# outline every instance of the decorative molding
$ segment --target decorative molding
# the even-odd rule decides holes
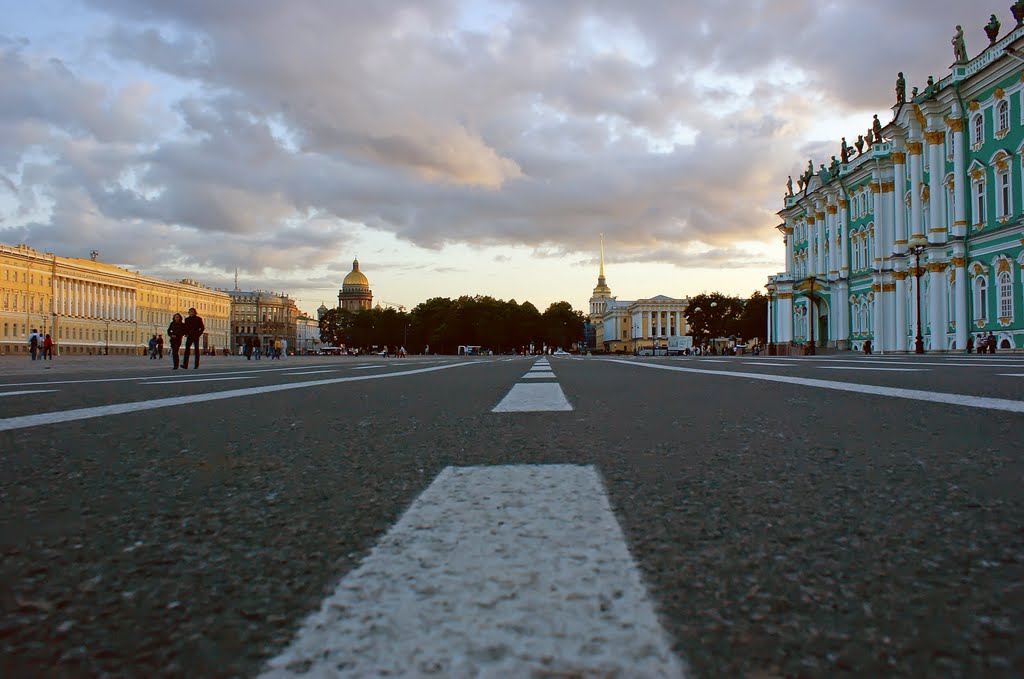
[[[825,212],[815,212],[814,216],[816,221],[823,221],[825,216]]]
[[[837,206],[835,205],[831,205],[831,204],[826,206],[826,213],[828,214],[835,215],[837,212]]]
[[[980,102],[976,99],[968,102],[968,109],[973,112],[979,110],[980,106]]]
[[[880,187],[879,183],[875,182],[869,182],[867,186],[872,193],[880,193]]]
[[[907,153],[912,156],[915,155],[922,155],[923,146],[922,142],[916,141],[911,141],[906,144]]]
[[[792,299],[794,294],[790,293],[777,293],[776,298],[780,300],[787,299]]]
[[[997,100],[1001,100],[1005,96],[1005,92],[1003,88],[996,88],[993,93],[993,95]]]
[[[894,283],[886,283],[882,285],[882,292],[895,292],[896,287]]]
[[[963,119],[958,117],[959,118],[953,118],[947,117],[945,121],[950,131],[955,134],[962,132],[963,126]]]
[[[839,199],[838,202],[838,207],[841,209],[847,209],[849,204],[847,199]]]
[[[1011,272],[1010,264],[1010,260],[1001,257],[996,265],[996,273]]]
[[[945,141],[945,132],[940,130],[938,131],[928,131],[924,132],[924,138],[926,142],[931,145],[942,145]]]
[[[951,258],[950,263],[954,268],[960,268],[964,267],[966,262],[966,258],[962,256],[955,256]]]
[[[894,180],[886,180],[881,183],[881,193],[890,193],[894,191]]]
[[[892,274],[893,278],[898,281],[906,280],[908,278],[909,272],[905,271],[894,271]]]
[[[900,151],[896,151],[891,154],[891,159],[893,163],[897,165],[901,165],[905,164],[906,156],[904,152]]]
[[[871,286],[871,291],[874,292],[881,292],[882,290],[882,285],[877,283],[873,283]]]
[[[914,104],[912,109],[917,121],[922,128],[926,127],[927,122],[926,118],[921,110],[920,105]]]
[[[948,264],[944,262],[928,262],[925,267],[926,271],[931,272],[929,273],[943,272],[947,269]]]

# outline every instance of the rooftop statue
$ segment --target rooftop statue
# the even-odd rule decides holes
[[[882,127],[877,114],[874,114],[873,118],[872,129],[876,141],[880,142],[882,139]],[[916,96],[916,87],[914,92]]]
[[[787,196],[793,196],[794,194],[793,187],[793,183],[792,176],[789,176],[787,183]]]
[[[858,138],[855,144],[858,156],[862,154],[865,141],[863,135],[858,135]]]
[[[872,130],[869,128],[865,137],[866,144],[868,149],[874,144],[874,140]]]
[[[829,168],[828,167],[829,176],[833,178],[839,176],[840,164],[835,155],[831,156],[831,162]]]
[[[911,95],[912,99],[916,99],[918,95],[918,86],[917,88],[916,86],[912,88],[912,93]]]
[[[850,157],[850,147],[847,143],[845,137],[842,137],[841,144],[841,153],[840,151],[841,162],[845,164],[849,163]]]
[[[906,85],[903,72],[899,72],[898,75],[895,88],[897,101],[896,102],[897,104],[901,104],[905,103],[906,93]]]
[[[952,42],[954,54],[954,63],[961,63],[969,61],[965,44],[962,26],[958,25],[956,27],[956,33],[951,42]]]
[[[798,189],[802,192],[804,188],[805,184],[804,175],[799,175],[797,181],[798,185]]]
[[[1011,5],[1011,10],[1018,27],[1024,24],[1024,0],[1018,0]]]
[[[995,14],[991,14],[989,23],[984,28],[986,34],[990,41],[990,45],[995,43],[998,37],[1000,25],[1001,25]]]

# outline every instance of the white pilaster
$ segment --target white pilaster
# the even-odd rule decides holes
[[[966,211],[965,162],[963,144],[963,120],[957,113],[957,117],[951,117],[947,120],[952,138],[954,161],[954,211],[952,227],[952,235],[956,237],[962,237],[966,235]],[[956,112],[958,104],[954,101],[953,106]],[[962,347],[958,339],[958,348]],[[959,324],[958,322],[958,338],[959,336]]]
[[[906,144],[909,157],[910,171],[911,221],[909,228],[911,236],[924,236],[921,195],[922,179],[922,151],[923,145],[921,141],[911,141]]]
[[[929,243],[945,243],[947,239],[947,223],[945,219],[945,192],[943,183],[945,166],[944,149],[945,136],[944,130],[925,132],[925,137],[928,143],[929,159],[929,206],[930,220],[928,237]]]

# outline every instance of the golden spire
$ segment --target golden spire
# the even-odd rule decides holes
[[[603,232],[600,236],[600,264],[599,277],[604,279],[604,259],[603,236]]]

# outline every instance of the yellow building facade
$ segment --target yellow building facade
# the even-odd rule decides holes
[[[67,258],[37,251],[25,245],[15,246],[0,245],[0,354],[27,353],[29,336],[33,328],[53,338],[57,355],[109,354],[140,354],[153,334],[164,334],[174,312],[185,314],[188,308],[195,307],[207,327],[201,343],[203,348],[221,350],[229,346],[231,297],[225,292],[211,289],[189,279],[172,283],[91,259]],[[169,342],[165,336],[165,349],[169,349]]]

